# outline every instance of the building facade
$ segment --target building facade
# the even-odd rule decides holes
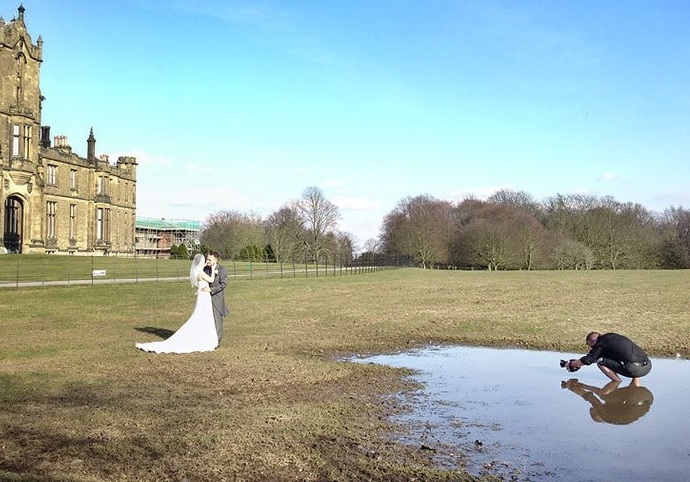
[[[24,22],[25,9],[20,5],[17,17],[7,23],[0,17],[0,202],[0,252],[105,255],[135,255],[136,191],[136,158],[122,156],[113,165],[105,155],[97,157],[93,129],[85,140],[87,155],[82,157],[74,153],[65,136],[56,136],[51,143],[50,127],[41,125],[42,96],[39,83],[43,40],[39,37],[34,45]]]

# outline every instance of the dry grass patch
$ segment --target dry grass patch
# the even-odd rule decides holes
[[[231,283],[227,297],[233,313],[226,323],[223,345],[217,352],[191,355],[153,355],[135,350],[134,342],[155,340],[182,324],[193,309],[194,295],[187,283],[59,287],[0,291],[0,445],[0,480],[42,481],[229,480],[323,481],[328,480],[475,480],[459,472],[435,469],[426,450],[394,444],[387,415],[405,409],[403,399],[391,395],[410,388],[401,369],[339,362],[338,355],[396,350],[435,342],[584,351],[584,334],[591,329],[619,331],[630,335],[655,355],[690,355],[687,310],[689,272],[492,273],[423,271],[410,269],[359,276],[258,281]]]

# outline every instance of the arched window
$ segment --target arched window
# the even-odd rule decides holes
[[[20,253],[22,240],[23,212],[23,205],[20,199],[14,196],[6,198],[5,205],[4,233],[3,242],[4,246],[8,251]]]

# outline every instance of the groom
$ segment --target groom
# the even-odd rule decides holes
[[[214,280],[206,291],[210,291],[212,303],[214,318],[218,339],[219,346],[222,339],[223,327],[223,318],[229,314],[229,312],[225,302],[224,291],[226,287],[228,279],[227,268],[218,264],[220,257],[217,251],[210,251],[207,256],[207,261],[204,270],[210,277],[212,271],[216,271]]]

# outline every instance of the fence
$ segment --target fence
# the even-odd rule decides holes
[[[188,260],[111,257],[96,256],[90,257],[76,256],[28,255],[1,255],[0,260],[0,288],[6,288],[26,286],[38,286],[141,282],[179,281],[188,279],[190,264]],[[272,262],[226,261],[220,262],[227,268],[229,280],[275,279],[305,277],[334,276],[345,276],[369,273],[399,267],[399,263],[383,258],[340,261],[336,258],[331,262],[318,263],[300,262]]]

